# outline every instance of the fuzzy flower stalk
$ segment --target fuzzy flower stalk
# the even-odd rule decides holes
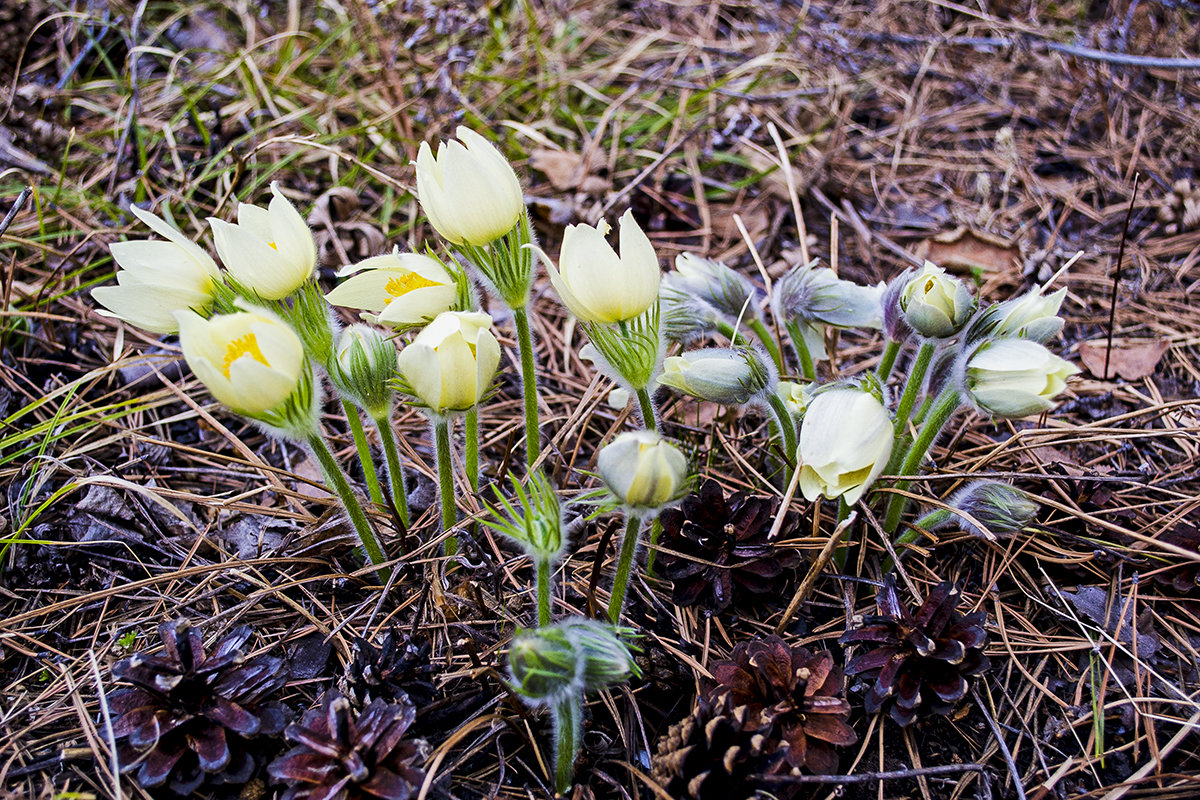
[[[499,150],[478,133],[460,125],[456,132],[458,139],[438,143],[436,155],[426,142],[421,143],[415,163],[419,201],[432,226],[445,240],[459,249],[475,267],[489,290],[513,310],[520,351],[526,431],[526,464],[532,467],[540,452],[535,355],[528,313],[529,299],[534,279],[533,234],[518,177]]]
[[[605,239],[611,228],[602,220],[597,227],[584,224],[568,226],[565,231],[558,267],[539,249],[553,286],[563,304],[585,326],[590,342],[581,354],[595,362],[602,372],[637,396],[646,428],[656,428],[658,423],[648,389],[661,364],[663,344],[660,334],[658,293],[661,273],[653,245],[627,210],[619,222],[620,255]]]
[[[583,705],[586,693],[617,685],[640,673],[629,647],[622,639],[619,630],[608,625],[574,616],[554,625],[519,634],[513,641],[509,654],[509,674],[512,687],[531,707],[548,707],[552,716],[555,756],[555,789],[561,795],[568,795],[574,780],[574,766],[581,744]]]
[[[326,483],[338,494],[370,562],[378,566],[387,558],[361,505],[326,441],[319,422],[320,387],[299,337],[288,324],[267,310],[250,307],[238,313],[218,315],[208,320],[191,311],[175,312],[184,357],[193,372],[216,399],[231,410],[260,424],[268,433],[305,445],[320,465]],[[380,569],[380,578],[386,581],[387,570]]]
[[[687,459],[682,452],[654,431],[624,432],[602,449],[597,458],[598,471],[613,501],[625,511],[626,525],[621,541],[619,557],[608,609],[609,619],[615,624],[619,619],[623,607],[643,521],[656,516],[659,511],[681,498],[687,489],[689,470]]]
[[[549,625],[551,617],[550,599],[551,591],[551,577],[555,568],[565,553],[568,541],[564,534],[563,516],[557,493],[543,473],[537,471],[530,477],[528,489],[519,483],[514,483],[515,502],[503,497],[499,497],[499,507],[493,509],[493,519],[485,521],[486,525],[515,543],[527,554],[535,566],[538,624],[541,628]]]
[[[400,390],[424,406],[432,424],[437,456],[443,531],[450,531],[457,521],[450,453],[450,423],[452,419],[475,408],[491,385],[500,359],[500,346],[491,331],[492,318],[485,313],[448,311],[440,314],[399,354],[398,365]],[[457,552],[457,538],[451,534],[445,539],[444,550],[448,556]],[[467,437],[468,448],[478,443]]]

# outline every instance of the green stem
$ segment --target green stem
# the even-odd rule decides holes
[[[716,331],[728,339],[731,346],[735,346],[742,337],[738,333],[736,329],[729,323],[723,320],[717,320],[714,325]]]
[[[935,509],[919,519],[908,529],[902,533],[893,541],[893,548],[896,552],[898,558],[902,558],[904,554],[903,548],[918,541],[922,537],[923,531],[943,523],[950,519],[954,515],[945,509]],[[882,568],[884,574],[891,572],[894,566],[893,559],[889,555],[883,563]]]
[[[843,538],[843,542],[838,546],[833,555],[833,561],[839,572],[844,572],[850,548],[848,540],[849,536],[848,534]],[[850,506],[843,497],[839,499],[837,521],[840,525],[849,515],[850,511]]]
[[[815,379],[815,369],[812,357],[803,336],[800,322],[794,319],[787,322],[785,326],[801,364],[801,376],[804,380],[811,381]]]
[[[924,382],[924,378],[936,349],[936,342],[927,339],[921,344],[906,382],[905,387],[897,407],[894,423],[895,436],[897,440],[907,431],[910,415],[916,399]]]
[[[647,575],[654,577],[654,565],[657,553],[657,546],[663,529],[662,524],[659,518],[655,517],[652,521],[649,542],[649,546],[647,552],[646,569]]]
[[[960,406],[960,397],[954,386],[947,386],[935,401],[927,418],[906,455],[898,473],[900,477],[894,486],[897,490],[906,491],[912,482],[904,479],[917,473],[924,457],[947,423]],[[890,536],[896,531],[908,499],[899,494],[891,494],[887,508],[884,524],[884,533]]]
[[[358,536],[370,562],[377,566],[386,562],[386,557],[362,506],[354,494],[349,482],[321,433],[315,430],[307,439],[307,443],[320,465],[325,481],[337,494]],[[377,571],[380,582],[386,584],[390,576],[391,569],[382,567]]]
[[[782,442],[785,462],[789,464],[795,464],[797,445],[795,424],[791,415],[783,401],[776,392],[772,391],[767,394],[768,405],[773,413],[782,436]]]
[[[410,524],[410,515],[407,500],[407,490],[395,435],[392,429],[390,419],[386,416],[372,419],[380,436],[385,457],[389,481],[389,490],[393,506],[406,530]]]
[[[443,532],[451,530],[457,522],[457,515],[451,466],[449,427],[449,418],[439,415],[434,418],[435,447],[438,465],[439,489],[441,504],[442,528]],[[457,536],[451,535],[444,540],[443,553],[448,556],[456,554],[458,549]]]
[[[479,434],[478,405],[474,405],[466,412],[465,423],[465,469],[469,484],[473,492],[479,492]]]
[[[782,373],[784,369],[781,352],[775,338],[771,333],[762,320],[752,315],[747,324],[755,333],[772,358],[778,372]]]
[[[881,383],[885,383],[890,375],[894,365],[901,346],[900,341],[888,339],[882,354],[880,362],[877,368],[877,375]]]
[[[659,431],[659,422],[657,414],[654,408],[652,400],[647,389],[639,387],[636,391],[644,427],[648,430]]]
[[[556,754],[556,789],[559,794],[564,796],[568,795],[573,784],[575,761],[580,749],[580,736],[582,725],[582,715],[583,697],[581,692],[570,692],[567,696],[560,699],[553,705],[552,709]]]
[[[527,310],[524,306],[512,309],[517,330],[522,372],[526,436],[526,464],[530,469],[540,454],[540,436],[536,374],[532,339]]]
[[[357,407],[347,399],[342,398],[341,402],[354,440],[357,452],[362,468],[366,485],[372,502],[381,506],[385,504],[380,483],[369,445],[366,439],[364,428]]]
[[[610,620],[613,624],[617,624],[623,607],[639,536],[641,519],[638,515],[630,513],[627,516],[627,523],[622,539],[619,558],[608,610]]]
[[[540,558],[537,562],[537,575],[536,580],[538,623],[539,627],[549,626],[551,620],[550,605],[550,560]]]

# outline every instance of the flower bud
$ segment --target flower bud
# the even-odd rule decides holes
[[[782,319],[798,319],[817,322],[841,328],[863,328],[878,329],[883,325],[881,301],[885,290],[884,283],[871,287],[840,279],[829,268],[816,268],[815,261],[805,265],[798,265],[787,273],[776,283],[773,298],[777,314]]]
[[[721,262],[684,252],[676,258],[674,271],[667,274],[663,280],[675,292],[697,298],[731,318],[736,319],[746,314],[757,316],[759,311],[755,301],[757,290],[754,284],[748,278]]]
[[[500,348],[490,329],[492,318],[483,312],[443,312],[418,334],[414,341],[400,352],[398,363],[399,372],[416,398],[437,414],[443,414],[449,411],[464,411],[477,404],[490,385],[500,360]]]
[[[471,129],[461,126],[455,131],[460,141],[439,142],[436,157],[427,143],[421,142],[415,164],[419,201],[432,226],[448,242],[483,247],[505,235],[515,227],[524,208],[524,200],[519,179],[503,155],[488,141]]]
[[[774,371],[765,358],[752,348],[709,348],[685,353],[665,359],[663,374],[658,378],[659,384],[696,398],[726,405],[743,405],[772,388],[776,377]]]
[[[806,383],[802,384],[789,381],[780,381],[777,386],[776,392],[793,418],[799,420],[804,416],[813,399],[813,392],[816,387],[815,383]]]
[[[257,310],[216,316],[208,320],[191,311],[176,312],[182,350],[187,363],[216,399],[236,412],[255,417],[280,406],[292,395],[300,382],[305,359],[302,344],[292,328],[265,310]]]
[[[1047,296],[1043,296],[1040,289],[1036,289],[1020,297],[999,304],[997,311],[998,323],[992,334],[998,337],[1009,337],[1026,339],[1043,344],[1058,333],[1062,329],[1064,321],[1057,315],[1066,295],[1066,289],[1062,288]]]
[[[718,323],[722,321],[722,315],[708,303],[668,283],[669,274],[664,280],[660,290],[661,314],[661,326],[663,335],[666,341],[687,344],[708,337],[716,332]]]
[[[580,678],[585,691],[599,690],[625,682],[632,676],[641,673],[628,646],[620,637],[612,625],[575,616],[557,624],[574,645],[581,663]]]
[[[568,226],[564,233],[558,269],[542,254],[551,282],[563,303],[577,318],[585,322],[609,324],[630,320],[642,314],[657,300],[661,274],[658,260],[651,242],[635,221],[630,210],[620,218],[620,256],[604,239],[611,228],[603,220],[595,227],[584,224]]]
[[[519,483],[514,483],[514,489],[517,499],[515,503],[502,496],[499,500],[500,508],[494,512],[495,519],[485,522],[489,527],[514,541],[528,555],[537,562],[554,563],[562,556],[567,544],[563,531],[563,520],[558,495],[543,473],[539,471],[531,477],[528,490]]]
[[[923,268],[907,282],[898,299],[907,322],[918,334],[930,338],[945,338],[955,335],[967,322],[976,309],[976,300],[967,287],[959,280],[946,274],[945,270],[927,261]]]
[[[1046,411],[1053,407],[1055,399],[1063,390],[1069,377],[1079,372],[1078,368],[1047,350],[1043,345],[1025,339],[1002,339],[984,342],[968,358],[965,369],[965,387],[970,400],[981,410],[994,416],[1009,418],[1018,418]]]
[[[509,654],[509,673],[514,689],[533,705],[551,705],[581,691],[583,685],[581,675],[583,666],[575,644],[560,624],[519,634],[513,641]]]
[[[951,520],[973,535],[990,539],[1017,533],[1031,523],[1037,513],[1037,504],[1028,493],[1004,482],[992,480],[976,480],[967,484],[949,498],[947,505],[962,514],[952,514]]]
[[[373,257],[339,271],[338,276],[351,276],[326,296],[326,300],[333,305],[354,308],[369,312],[364,317],[379,324],[399,328],[425,324],[444,311],[450,310],[456,305],[458,288],[454,277],[435,259],[415,253],[401,253],[397,250],[392,253]]]
[[[817,393],[809,405],[800,429],[798,456],[801,467],[799,485],[806,499],[813,501],[822,496],[833,499],[840,497],[848,504],[856,503],[887,465],[893,446],[893,428],[891,419],[879,398],[869,391],[850,387],[838,387]]]
[[[202,310],[212,303],[216,282],[220,280],[219,268],[210,256],[178,230],[159,217],[132,205],[130,211],[166,241],[152,240],[118,242],[110,245],[110,250],[120,269],[116,275],[118,286],[92,289],[92,297],[109,310],[102,315],[116,317],[144,330],[156,333],[175,333],[179,328],[173,312],[189,309]]]
[[[315,268],[317,253],[315,242],[307,223],[274,181],[271,185],[273,196],[267,209],[239,202],[236,225],[214,218],[209,218],[215,245],[222,262],[239,284],[265,300],[276,300],[289,296],[309,280]]]
[[[342,331],[335,352],[332,377],[337,386],[351,397],[374,418],[381,418],[391,409],[394,395],[390,382],[395,378],[398,361],[398,353],[394,344],[378,330],[363,324],[355,324]]]
[[[654,431],[624,432],[601,450],[597,458],[597,465],[601,478],[612,493],[621,503],[633,509],[656,510],[676,498],[684,487],[688,476],[688,463],[684,454]]]

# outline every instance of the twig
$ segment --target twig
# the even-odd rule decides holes
[[[2,237],[23,208],[33,191],[33,186],[27,186],[22,189],[13,205],[2,221],[0,221],[0,237]]]
[[[120,783],[120,765],[118,751],[107,697],[103,687],[103,681],[96,658],[94,650],[88,649],[89,666],[96,684],[97,694],[104,724],[104,728],[110,752],[111,771],[114,783],[113,788],[115,800],[120,800],[124,797]]]
[[[992,715],[980,697],[977,689],[973,688],[971,694],[977,706],[992,730],[1000,750],[1010,773],[1018,800],[1022,800],[1026,798],[1020,773],[1014,761],[1010,751],[1006,743],[1002,732]]]
[[[1134,179],[1133,188],[1122,231],[1112,284],[1105,354],[1105,359],[1102,377],[1103,381],[1109,379],[1109,368],[1115,319],[1115,310],[1125,246],[1131,217],[1137,193],[1140,173],[1136,173]]]
[[[753,781],[776,785],[784,785],[810,783],[822,784],[829,783],[850,784],[915,778],[927,776],[951,775],[966,772],[984,772],[984,767],[978,763],[943,765],[912,769],[877,772],[866,772],[849,775],[819,775],[815,774],[789,775],[755,775]]]
[[[832,557],[834,552],[846,530],[850,527],[857,518],[857,511],[852,511],[846,518],[839,523],[825,546],[815,560],[781,618],[775,629],[775,634],[781,634],[788,623],[799,607],[808,596],[825,566]]]

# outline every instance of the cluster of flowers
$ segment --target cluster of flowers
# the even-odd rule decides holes
[[[340,397],[352,425],[371,496],[409,526],[404,474],[390,419],[398,398],[425,410],[432,424],[438,467],[444,552],[455,553],[456,510],[448,433],[456,419],[465,418],[465,472],[470,487],[479,489],[478,412],[501,361],[491,316],[479,310],[478,286],[512,310],[521,362],[527,473],[487,524],[520,545],[535,566],[538,627],[517,639],[510,668],[514,686],[533,703],[551,707],[557,733],[558,789],[570,787],[583,692],[624,680],[635,670],[618,624],[644,527],[658,532],[657,513],[681,500],[692,484],[687,457],[662,435],[654,391],[661,386],[710,402],[767,408],[786,468],[807,499],[831,498],[853,506],[885,471],[902,490],[951,416],[966,405],[996,416],[1020,417],[1048,409],[1074,369],[1042,344],[1062,327],[1057,315],[1065,291],[1046,296],[1039,291],[981,310],[965,285],[931,263],[876,288],[857,285],[814,263],[795,266],[767,298],[751,280],[721,263],[688,254],[664,277],[652,244],[628,211],[619,220],[619,252],[607,242],[608,224],[567,226],[557,264],[535,244],[518,177],[499,151],[474,131],[459,127],[457,141],[421,145],[415,165],[419,202],[446,246],[437,252],[381,254],[341,270],[342,283],[325,295],[315,279],[316,249],[310,229],[276,184],[268,208],[239,204],[236,224],[210,218],[215,248],[224,268],[164,219],[134,207],[133,213],[163,239],[112,244],[119,285],[94,290],[93,296],[112,315],[154,333],[178,333],[188,366],[218,401],[267,430],[310,449],[341,501],[380,579],[387,579],[389,557],[325,440],[319,417],[325,383]],[[537,469],[540,449],[536,368],[529,315],[536,253],[563,305],[577,318],[590,341],[580,353],[636,401],[643,429],[620,434],[598,453],[597,468],[604,485],[589,501],[626,515],[605,625],[576,618],[553,623],[550,582],[567,546],[558,494]],[[816,365],[826,357],[827,328],[883,328],[886,344],[877,370],[859,378],[817,384]],[[1001,484],[970,495],[1016,514],[965,513],[962,519],[1028,521],[1020,492]],[[379,433],[387,466],[387,504],[362,432],[361,409]],[[905,343],[917,346],[900,395],[892,403],[887,380]],[[800,383],[780,379],[787,371],[767,310],[796,351]],[[892,493],[885,528],[894,533],[904,511],[904,494]],[[666,355],[670,346],[708,340],[719,334],[730,344]],[[365,322],[342,327],[332,306],[358,310]],[[417,330],[397,352],[396,342]]]

